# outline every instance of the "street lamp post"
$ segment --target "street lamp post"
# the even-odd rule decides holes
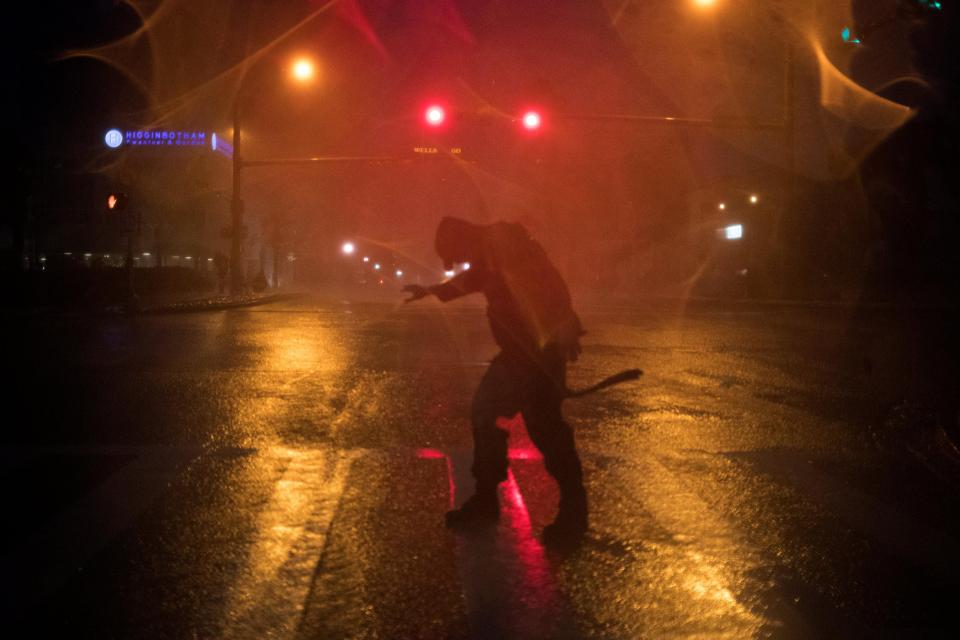
[[[243,267],[243,253],[246,229],[243,224],[244,204],[241,196],[242,170],[246,168],[269,166],[313,165],[349,163],[389,163],[406,161],[403,157],[383,156],[338,156],[278,158],[259,158],[244,160],[242,156],[241,139],[241,117],[243,82],[245,76],[241,80],[232,108],[233,130],[232,181],[231,204],[231,224],[229,235],[231,241],[230,260],[230,295],[241,295],[246,289]],[[290,68],[292,77],[299,83],[311,83],[317,74],[313,62],[305,58],[296,59]],[[444,117],[441,109],[439,120],[432,124],[442,124]],[[427,118],[435,119],[434,115]]]
[[[777,242],[782,241],[784,220],[796,208],[797,189],[796,114],[796,99],[797,51],[791,34],[787,33],[785,40],[783,82],[783,111],[781,121],[772,127],[783,131],[784,159],[787,172],[783,205],[776,210],[772,232],[774,238]],[[783,297],[787,289],[786,274],[787,264],[785,252],[782,245],[777,253],[775,269],[775,277],[778,296]],[[775,5],[765,2],[764,5],[774,21],[783,26],[785,21],[783,13]],[[711,11],[716,4],[715,0],[693,0],[693,4],[702,10]]]
[[[244,246],[246,238],[246,228],[243,223],[244,205],[241,194],[242,182],[242,170],[248,164],[243,161],[241,143],[241,121],[244,74],[233,103],[232,114],[233,127],[232,142],[233,146],[232,165],[231,214],[230,242],[230,295],[237,296],[245,292],[246,284],[244,269]],[[295,80],[301,83],[311,82],[315,74],[313,62],[305,58],[299,58],[292,63],[291,72]]]
[[[776,227],[777,241],[781,241],[783,234],[783,220],[787,212],[792,213],[796,207],[797,184],[797,166],[795,142],[796,110],[796,52],[793,43],[788,40],[785,55],[784,102],[785,106],[784,121],[784,134],[785,158],[788,172],[784,205],[781,209],[777,211],[775,222]],[[777,277],[778,296],[782,298],[786,293],[786,252],[781,244],[778,254]]]
[[[243,202],[241,198],[241,184],[243,163],[241,157],[240,92],[239,89],[233,105],[233,137],[231,210],[230,253],[230,294],[235,296],[243,293],[245,289],[245,279],[243,271],[243,252],[245,236],[245,228],[243,224]]]

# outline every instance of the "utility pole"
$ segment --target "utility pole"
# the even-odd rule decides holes
[[[231,212],[230,248],[230,294],[234,296],[241,295],[245,289],[245,280],[243,270],[243,252],[245,237],[245,228],[243,224],[243,217],[244,209],[241,197],[241,179],[242,175],[240,106],[241,96],[239,90],[233,105],[233,137]]]
[[[233,102],[232,115],[233,124],[232,141],[233,145],[232,166],[231,217],[230,244],[230,295],[235,296],[245,293],[244,253],[245,237],[245,228],[243,224],[244,204],[241,198],[241,182],[243,166],[241,144],[241,104],[244,92],[244,85],[249,69],[248,48],[249,50],[250,8],[242,3],[235,8],[235,19],[241,23],[236,31],[239,37],[239,48],[243,55],[241,73]]]
[[[796,52],[794,44],[788,41],[786,45],[785,60],[784,115],[784,146],[785,162],[788,174],[783,208],[778,209],[777,216],[775,237],[780,245],[778,253],[778,297],[783,298],[787,293],[787,264],[783,223],[784,219],[788,220],[793,217],[796,207],[797,175],[795,139],[796,133]]]

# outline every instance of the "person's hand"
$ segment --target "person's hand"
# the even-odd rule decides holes
[[[403,292],[410,293],[410,297],[404,300],[405,304],[411,302],[424,298],[430,294],[430,292],[427,288],[420,285],[411,284],[409,285],[405,285],[402,289]]]

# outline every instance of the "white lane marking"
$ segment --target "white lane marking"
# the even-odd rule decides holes
[[[227,618],[223,638],[292,637],[296,632],[310,591],[318,560],[322,556],[333,519],[337,511],[351,466],[360,453],[327,450],[277,449],[267,454],[288,458],[287,466],[275,484],[272,495],[258,515],[257,536],[250,550],[247,568],[241,572],[228,597]]]
[[[658,561],[663,563],[661,582],[655,607],[645,612],[645,627],[660,633],[676,632],[678,622],[688,617],[691,611],[697,611],[697,632],[716,637],[750,637],[755,635],[766,621],[749,609],[749,603],[741,602],[738,588],[747,572],[763,563],[762,555],[748,543],[733,524],[715,511],[681,475],[673,472],[653,454],[643,459],[642,481],[629,488],[635,492],[656,523],[673,534],[675,543],[659,546]]]
[[[543,547],[533,534],[528,511],[513,472],[508,470],[508,479],[500,485],[501,517],[497,526],[488,526],[457,534],[457,562],[468,610],[468,622],[471,636],[478,638],[502,637],[519,638],[561,637],[572,630],[572,616],[568,610]],[[471,451],[457,450],[448,456],[454,491],[453,503],[459,506],[472,494],[475,483],[470,473]]]

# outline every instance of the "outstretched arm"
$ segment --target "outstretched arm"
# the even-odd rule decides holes
[[[429,288],[419,285],[411,284],[403,286],[402,291],[404,292],[411,293],[410,297],[404,300],[405,303],[416,301],[430,295]]]
[[[433,295],[443,302],[455,299],[482,289],[483,277],[479,269],[473,269],[462,272],[448,281],[426,287],[414,284],[404,286],[402,290],[412,295],[404,301],[409,303],[423,298],[429,295]]]

